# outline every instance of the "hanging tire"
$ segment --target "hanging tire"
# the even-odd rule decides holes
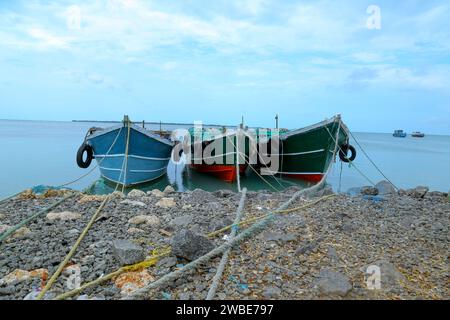
[[[349,145],[343,145],[345,146],[341,146],[341,150],[339,152],[339,157],[341,160],[342,161],[348,163],[354,161],[354,160],[356,157],[356,150],[353,146]],[[352,152],[350,156],[348,156],[348,151]]]
[[[93,157],[93,151],[91,146],[85,143],[83,143],[78,150],[76,157],[77,165],[81,168],[88,168],[90,165],[92,161]],[[83,159],[84,154],[86,151],[86,160]]]

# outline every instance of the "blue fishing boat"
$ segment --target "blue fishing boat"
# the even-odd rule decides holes
[[[393,134],[393,137],[397,137],[404,138],[408,135],[402,130],[395,130]]]
[[[96,159],[101,174],[106,180],[123,185],[127,187],[151,181],[160,178],[166,173],[166,169],[171,156],[171,152],[174,144],[161,132],[157,132],[151,131],[131,123],[126,115],[121,125],[103,129],[101,128],[91,128],[86,135],[85,139],[78,151],[77,156],[77,164],[82,168],[87,168],[91,163],[92,159]]]

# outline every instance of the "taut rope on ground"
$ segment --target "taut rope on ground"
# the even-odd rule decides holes
[[[227,263],[231,248],[228,248],[224,253],[218,267],[211,286],[207,295],[206,300],[212,300],[214,297],[216,292],[224,270]],[[243,188],[241,198],[239,203],[231,233],[229,237],[228,241],[232,241],[235,237],[237,232],[238,224],[242,218],[243,215],[247,189]]]
[[[61,273],[64,268],[70,260],[75,253],[79,245],[86,235],[91,227],[95,222],[100,213],[103,209],[111,197],[112,194],[118,190],[119,184],[117,182],[114,192],[107,195],[86,226],[69,252],[64,259],[60,264],[55,272],[42,290],[38,295],[36,299],[41,300],[57,279]],[[122,163],[121,174],[120,172],[119,181],[123,175],[127,154]],[[128,152],[128,145],[130,137],[128,133],[127,138],[127,147],[126,152]],[[129,123],[126,124],[129,126]]]
[[[354,162],[347,158],[347,159],[352,167],[354,167],[357,172],[367,180],[371,185],[375,185],[375,183],[362,172],[354,163]],[[328,133],[338,147],[338,149],[344,153],[345,154],[344,150],[338,145],[338,138],[335,139],[327,127],[325,127]]]
[[[68,199],[74,196],[77,193],[72,193],[67,196],[51,205],[47,207],[35,214],[24,220],[0,234],[0,243],[14,232],[27,224],[41,215],[49,211]],[[117,140],[123,128],[121,128],[115,138],[113,142],[107,152],[106,155],[111,151]],[[63,186],[73,183],[83,178],[93,171],[97,167],[94,167],[91,171],[77,179],[63,185],[57,187],[57,188]],[[21,194],[23,191],[0,201],[0,205],[3,202],[13,198]],[[86,192],[94,185],[96,181],[95,181],[81,192]],[[98,167],[105,158],[104,158],[98,163]]]
[[[166,256],[170,253],[170,249],[160,254],[153,255],[147,259],[141,262],[131,265],[122,267],[117,270],[113,272],[103,276],[90,282],[86,283],[78,288],[62,294],[55,297],[53,300],[64,300],[68,298],[76,295],[80,293],[86,289],[90,287],[95,286],[111,279],[123,273],[127,272],[134,271],[154,265],[158,260],[158,259]]]
[[[45,208],[24,220],[19,223],[16,225],[10,228],[1,234],[0,235],[0,243],[2,242],[17,230],[24,226],[41,215],[48,212],[49,211],[68,199],[73,197],[77,194],[75,193],[70,193],[60,200]]]
[[[56,188],[61,188],[75,183],[79,181],[89,175],[96,169],[99,167],[106,157],[105,157],[99,161],[98,162],[95,166],[86,173],[79,177],[71,181],[62,184],[55,187]],[[121,127],[113,142],[110,147],[106,153],[106,155],[108,155],[112,149],[121,133],[123,127]],[[7,197],[1,200],[0,199],[0,204],[18,196],[25,191],[21,191],[13,195]],[[83,190],[87,190],[90,188],[87,188]]]
[[[398,191],[399,190],[397,186],[392,183],[391,181],[383,172],[375,163],[360,144],[356,138],[350,130],[349,132],[353,139],[364,154],[371,163],[382,176]]]
[[[255,235],[265,229],[276,217],[272,211],[267,216],[242,232],[233,239],[212,250],[206,254],[193,261],[181,268],[162,277],[156,281],[149,284],[131,293],[129,297],[131,299],[137,299],[140,297],[145,297],[148,293],[148,291],[158,288],[163,285],[175,280],[182,275],[189,271],[194,269],[207,262],[211,259],[221,254],[245,240]],[[285,210],[296,200],[301,196],[306,194],[310,194],[322,188],[324,184],[332,166],[330,161],[330,164],[326,172],[319,183],[311,187],[298,191],[287,201],[278,207],[276,211]],[[333,159],[335,159],[337,148],[337,139],[333,153]],[[340,121],[337,133],[337,137],[340,130]]]

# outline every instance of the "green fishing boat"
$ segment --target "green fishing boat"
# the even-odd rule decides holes
[[[319,182],[325,174],[330,166],[338,154],[342,161],[347,162],[353,161],[357,155],[354,147],[349,145],[349,131],[346,125],[342,122],[340,114],[332,118],[304,128],[282,132],[279,133],[278,153],[279,169],[275,171],[268,171],[269,164],[259,162],[259,166],[262,173],[264,169],[266,174],[270,174],[293,178],[300,179],[312,182]],[[269,140],[275,139],[273,135]],[[267,143],[273,143],[272,140]],[[275,156],[272,152],[271,156]]]
[[[242,134],[238,134],[238,130],[218,129],[194,128],[189,129],[191,144],[191,157],[189,167],[197,171],[215,176],[222,180],[231,183],[236,181],[239,169],[239,174],[243,176],[248,166],[249,138]],[[239,154],[241,154],[238,165],[236,165],[236,149],[239,148]]]

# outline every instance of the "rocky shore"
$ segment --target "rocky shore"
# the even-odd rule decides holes
[[[424,187],[396,192],[387,182],[381,182],[375,188],[365,187],[324,199],[313,206],[280,216],[266,229],[233,249],[215,299],[446,299],[450,298],[449,277],[449,238],[450,202],[448,193],[430,192]],[[240,195],[224,190],[210,193],[199,189],[179,194],[169,187],[164,192],[156,190],[146,193],[135,189],[127,195],[114,193],[66,268],[44,298],[51,299],[60,294],[115,271],[125,265],[137,263],[155,254],[172,251],[152,265],[124,273],[99,285],[89,288],[69,299],[124,299],[133,291],[177,269],[225,242],[230,230],[213,237],[206,235],[233,223]],[[93,214],[104,200],[104,196],[86,195],[79,193],[17,231],[0,245],[0,299],[33,299],[67,254]],[[151,299],[205,299],[220,259],[217,257],[201,267],[149,294]],[[0,204],[0,232],[7,230],[31,215],[62,198],[66,192],[51,190],[40,196],[29,192]],[[299,190],[294,187],[281,193],[261,192],[248,192],[244,219],[260,216],[276,208]],[[333,192],[327,188],[312,197],[298,199],[290,207],[299,207]]]

